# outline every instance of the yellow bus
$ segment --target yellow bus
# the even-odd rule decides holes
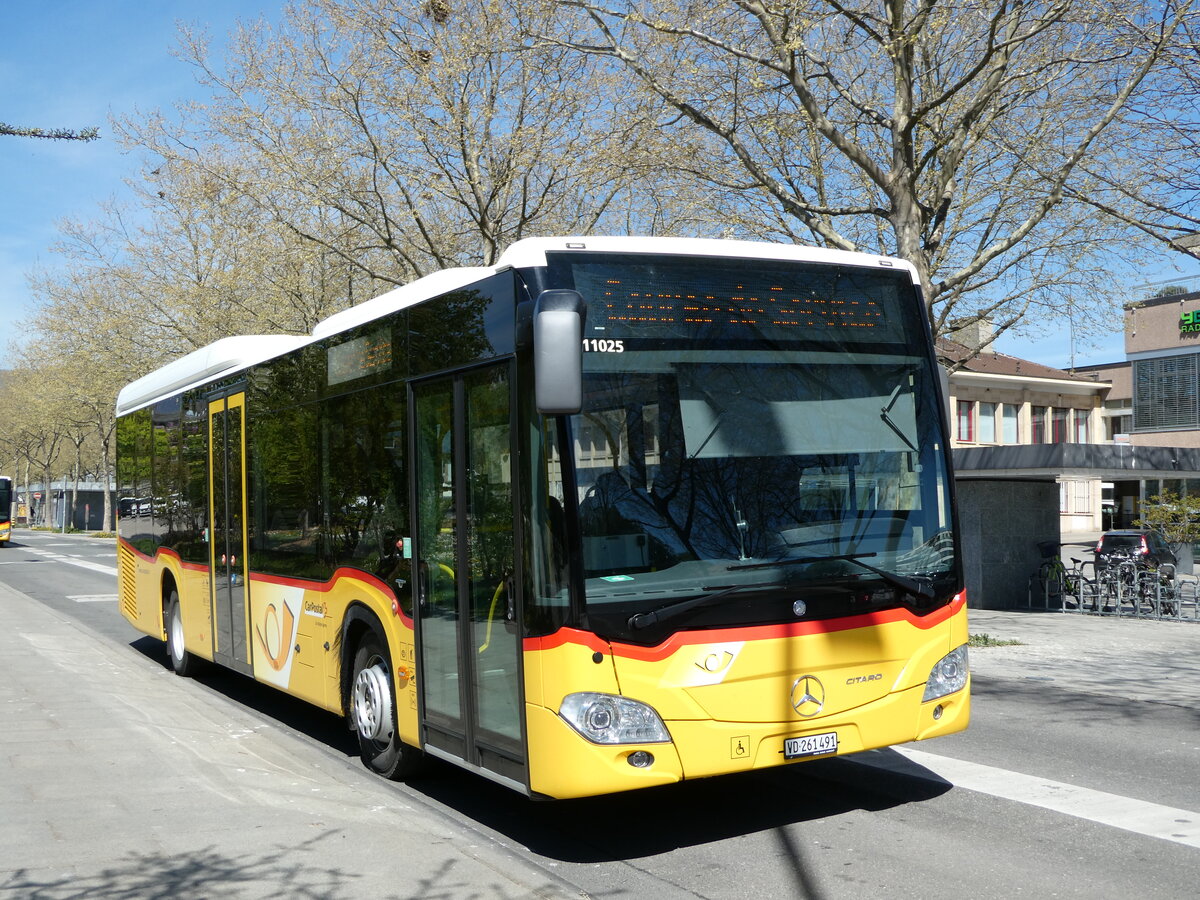
[[[10,540],[12,527],[11,516],[13,494],[11,478],[5,476],[0,476],[0,547],[6,546]]]
[[[491,267],[444,270],[334,315],[305,336],[234,336],[192,353],[125,387],[118,396],[119,590],[121,612],[137,629],[165,641],[174,671],[187,675],[205,661],[216,662],[347,718],[368,768],[397,779],[436,756],[538,799],[596,795],[861,751],[959,731],[969,718],[968,634],[942,383],[914,271],[901,260],[787,245],[686,239],[592,238],[523,239]]]

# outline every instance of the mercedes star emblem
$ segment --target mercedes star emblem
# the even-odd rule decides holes
[[[797,679],[792,688],[791,695],[791,702],[796,713],[802,717],[808,718],[816,715],[823,709],[825,698],[825,690],[820,680],[815,675],[807,674]]]

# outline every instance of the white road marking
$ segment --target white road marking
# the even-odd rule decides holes
[[[1161,805],[984,765],[936,755],[906,747],[895,747],[895,752],[936,774],[954,786],[1046,809],[1143,835],[1200,848],[1200,813]]]
[[[103,594],[99,595],[68,595],[67,599],[80,603],[99,602],[116,602],[119,596],[115,594]]]
[[[117,576],[117,569],[113,566],[109,566],[76,557],[59,554],[43,550],[39,548],[25,547],[26,551],[49,560],[65,563],[110,575]]]

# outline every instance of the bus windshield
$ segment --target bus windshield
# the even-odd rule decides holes
[[[553,276],[569,283],[587,299],[583,410],[569,422],[587,621],[601,633],[629,640],[653,640],[666,630],[841,616],[900,606],[923,610],[948,602],[957,583],[944,436],[938,411],[939,391],[920,304],[907,273],[893,270],[755,260],[566,254],[550,261]]]

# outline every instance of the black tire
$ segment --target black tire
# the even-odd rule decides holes
[[[179,597],[177,590],[172,588],[167,601],[166,627],[168,656],[173,670],[178,675],[185,677],[193,675],[199,666],[198,658],[187,651],[185,646]]]
[[[1109,571],[1105,570],[1103,574],[1099,577],[1097,588],[1101,605],[1101,612],[1113,612],[1116,608],[1116,580]]]
[[[1045,561],[1040,565],[1038,573],[1038,584],[1040,596],[1049,600],[1060,600],[1063,591],[1062,566],[1052,561]]]
[[[392,680],[390,656],[384,643],[372,629],[362,636],[356,649],[348,699],[347,717],[358,738],[361,758],[367,768],[389,779],[398,780],[414,774],[420,767],[424,755],[420,750],[404,743],[398,734],[396,712],[396,696]]]
[[[1099,611],[1100,606],[1099,599],[1099,591],[1095,583],[1085,577],[1079,576],[1076,587],[1078,603],[1078,608],[1081,610],[1087,609],[1093,611]]]

